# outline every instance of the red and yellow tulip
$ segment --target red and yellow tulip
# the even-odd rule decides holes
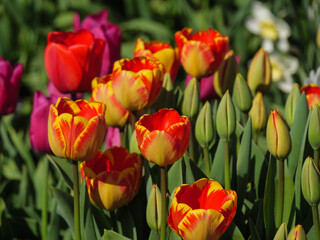
[[[159,111],[151,115],[143,115],[135,125],[138,146],[142,154],[148,161],[153,162],[160,166],[165,166],[173,163],[183,156],[188,147],[190,134],[190,120],[185,116],[181,116],[173,109],[160,109]]]
[[[94,158],[89,161],[82,162],[80,166],[81,175],[86,179],[87,186],[90,199],[95,205],[101,208],[104,208],[109,211],[112,211],[130,202],[135,196],[139,190],[142,174],[142,162],[140,156],[135,153],[130,153],[125,147],[111,147],[103,152],[99,150]]]
[[[56,105],[51,105],[49,111],[48,130],[49,144],[52,151],[56,156],[79,161],[85,161],[94,157],[102,143],[105,137],[106,127],[104,116],[105,112],[105,108],[104,104],[97,102],[89,102],[82,100],[73,101],[64,97],[57,100]]]
[[[136,43],[134,51],[134,57],[142,56],[147,57],[149,57],[154,60],[159,60],[164,66],[166,72],[170,73],[171,78],[173,83],[175,79],[178,72],[179,66],[180,66],[178,49],[177,48],[173,49],[173,48],[170,44],[164,43],[160,41],[152,41],[148,43],[143,40],[144,39],[139,38]]]
[[[110,75],[104,76],[100,78],[98,77],[93,79],[92,84],[92,91],[91,100],[96,101],[100,101],[106,105],[106,109],[105,116],[106,124],[113,127],[118,126],[123,127],[126,122],[130,114],[130,111],[126,110],[117,100],[114,93],[112,86],[112,81],[113,79],[111,73]]]
[[[122,59],[114,63],[113,73],[113,81],[112,86],[114,90],[114,94],[121,105],[125,108],[129,110],[140,110],[146,107],[150,107],[154,102],[157,98],[160,93],[162,86],[164,74],[164,66],[159,61],[155,61],[149,58],[143,57],[138,57],[131,59]]]
[[[228,50],[229,46],[229,38],[210,28],[208,31],[200,31],[196,33],[192,34],[193,30],[192,28],[184,28],[184,29],[175,33],[175,38],[178,49],[179,49],[180,61],[185,71],[189,74],[198,79],[209,76],[214,73],[221,63],[223,61],[224,57]]]
[[[225,190],[216,180],[203,178],[190,185],[184,184],[176,188],[169,212],[168,223],[172,230],[185,240],[198,239],[206,240],[207,239],[214,240],[218,239],[226,230],[232,221],[236,213],[237,201],[237,195],[235,191],[231,190]]]
[[[300,90],[302,92],[300,93],[305,92],[306,98],[308,103],[309,109],[313,106],[316,105],[320,105],[320,86],[319,86],[316,84],[309,84],[307,85],[302,86]]]

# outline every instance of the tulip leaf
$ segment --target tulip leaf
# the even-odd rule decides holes
[[[303,152],[304,152],[305,140],[307,139],[303,138],[305,130],[306,128],[307,130],[308,122],[308,117],[309,111],[307,102],[304,91],[299,98],[298,104],[297,105],[293,123],[290,132],[292,144],[292,149],[288,157],[288,165],[290,172],[291,176],[295,176],[295,174],[299,160],[301,150]]]
[[[125,205],[117,210],[115,217],[117,219],[111,219],[111,221],[115,221],[117,222],[118,232],[123,235],[128,237],[131,239],[135,240],[137,239],[137,235],[136,228],[133,217],[131,211],[131,209],[127,206]]]
[[[228,228],[225,232],[221,237],[220,239],[223,240],[231,240],[229,239],[236,240],[245,240],[245,239],[242,234],[241,232],[234,222],[231,222],[231,223]]]
[[[185,172],[186,176],[186,184],[192,184],[196,181],[201,178],[206,178],[206,176],[195,164],[187,155],[186,153],[184,156],[184,161],[186,168]]]
[[[249,175],[249,167],[251,150],[252,134],[251,119],[249,116],[242,138],[237,160],[237,187],[238,203],[239,209],[241,208],[243,201],[245,197],[246,191]]]
[[[170,194],[172,194],[176,187],[177,187],[184,183],[183,178],[183,174],[185,171],[185,166],[184,162],[181,158],[173,164],[170,168],[168,172],[168,182],[167,186]]]
[[[111,230],[104,230],[104,233],[101,239],[102,240],[130,240],[130,238],[125,237],[118,233]]]
[[[57,170],[60,174],[64,180],[67,186],[72,190],[73,188],[73,182],[72,178],[73,176],[73,172],[71,163],[67,160],[62,158],[54,157],[50,155],[47,154],[46,156],[52,164]]]
[[[249,220],[249,226],[251,234],[251,240],[260,240],[260,238],[259,233],[254,224],[252,220],[251,219],[250,217]]]
[[[218,145],[218,146],[214,155],[214,158],[213,163],[211,169],[210,178],[212,178],[216,180],[221,184],[224,185],[224,147],[224,143],[222,139],[220,139]]]

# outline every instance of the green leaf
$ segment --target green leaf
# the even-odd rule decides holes
[[[115,221],[117,222],[118,232],[123,235],[135,240],[137,239],[137,235],[136,228],[133,217],[131,211],[128,206],[125,205],[117,210],[116,215],[115,214],[116,219],[111,219],[111,221]]]
[[[102,240],[130,240],[130,238],[125,237],[120,234],[110,230],[104,230],[104,233],[101,239]]]
[[[236,240],[245,240],[245,239],[242,234],[238,227],[236,226],[234,222],[231,222],[231,223],[228,228],[225,232],[221,237],[220,239],[223,240],[231,240],[229,239]]]
[[[186,177],[185,183],[188,184],[192,184],[196,181],[201,178],[206,178],[205,174],[197,167],[193,161],[189,159],[189,158],[186,153],[184,156],[184,162],[186,167],[185,171]]]
[[[213,163],[211,169],[210,178],[212,178],[216,180],[221,184],[224,185],[224,147],[224,143],[222,139],[220,139],[214,157]]]
[[[185,166],[184,162],[181,158],[172,165],[169,170],[167,176],[168,174],[168,180],[167,187],[169,191],[170,194],[172,194],[176,187],[177,187],[184,183],[183,177],[183,173],[185,173]]]
[[[47,154],[46,156],[52,164],[57,170],[60,174],[64,180],[66,184],[69,188],[71,191],[73,188],[73,179],[72,181],[73,174],[72,165],[69,160],[57,157],[53,157],[53,156]]]
[[[2,215],[4,212],[6,208],[6,205],[4,200],[2,199],[4,198],[0,198],[0,229],[2,225]]]
[[[251,240],[260,240],[260,238],[259,233],[254,224],[252,220],[251,219],[250,217],[249,220],[249,226],[251,234]]]

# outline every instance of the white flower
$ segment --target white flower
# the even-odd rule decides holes
[[[249,31],[253,33],[261,36],[264,40],[262,44],[262,48],[264,48],[268,53],[272,52],[274,48],[273,43],[275,41],[277,41],[277,45],[280,51],[287,52],[289,49],[288,37],[290,36],[291,32],[289,25],[284,21],[276,17],[271,13],[269,9],[264,6],[261,2],[253,2],[252,7],[252,11],[253,17],[249,18],[245,21],[245,25]]]
[[[274,53],[269,55],[272,71],[272,81],[277,84],[278,88],[284,92],[289,93],[291,90],[294,82],[292,76],[294,74],[295,74],[298,68],[299,64],[297,58],[296,58],[292,56],[283,56]]]
[[[309,76],[309,77],[305,79],[305,83],[303,84],[318,84],[316,85],[320,86],[320,67],[318,67],[316,71],[316,72],[313,70],[310,71]]]

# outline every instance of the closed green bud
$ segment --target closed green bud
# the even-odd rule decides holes
[[[166,72],[164,76],[163,85],[162,84],[162,89],[157,99],[153,105],[156,110],[163,108],[175,107],[175,103],[174,88],[171,77],[169,72]]]
[[[199,109],[200,96],[199,93],[199,84],[196,78],[192,78],[186,88],[184,94],[184,96],[182,104],[182,113],[190,118],[191,118],[197,114]]]
[[[243,77],[239,72],[236,76],[236,77],[233,89],[233,99],[236,106],[243,112],[248,112],[250,109],[252,105],[252,99],[251,92],[247,84],[247,83]]]
[[[141,154],[141,153],[138,147],[138,143],[136,137],[136,131],[134,130],[131,136],[129,145],[129,149],[131,153],[134,153]]]
[[[235,131],[236,125],[236,118],[234,106],[228,90],[227,90],[221,100],[217,110],[216,124],[217,130],[219,137],[225,141],[229,141],[231,136]]]
[[[290,232],[287,238],[287,240],[306,240],[306,235],[304,230],[301,225],[298,225],[294,227]]]
[[[289,154],[291,150],[291,138],[290,134],[289,129],[285,120],[281,114],[281,113],[276,110],[272,110],[270,114],[267,124],[266,134],[267,144],[268,149],[271,154],[279,160],[284,160]]]
[[[222,97],[227,90],[232,91],[236,75],[238,71],[238,65],[233,51],[231,49],[225,56],[223,62],[222,62],[217,70],[214,75],[214,82],[213,80],[215,90],[220,97]]]
[[[294,119],[296,108],[299,100],[300,94],[300,90],[298,84],[294,84],[292,89],[287,99],[285,106],[285,117],[289,126],[292,126]]]
[[[268,91],[271,85],[271,66],[269,56],[267,52],[263,49],[261,48],[255,55],[251,62],[248,72],[247,79],[249,88],[250,88],[253,94],[257,91],[266,92]]]
[[[286,240],[287,238],[288,233],[287,232],[287,226],[285,222],[281,224],[273,240]]]
[[[161,198],[161,193],[157,185],[155,183],[152,187],[151,193],[150,193],[146,209],[146,217],[147,223],[150,228],[158,231],[159,232],[161,228],[161,211],[162,207]]]
[[[255,132],[259,132],[265,128],[267,121],[267,117],[265,105],[264,103],[262,94],[259,92],[257,92],[252,102],[252,106],[250,111],[249,114],[252,120],[252,128]]]
[[[319,204],[320,200],[320,180],[319,171],[311,157],[308,157],[305,161],[302,168],[301,177],[301,186],[302,192],[304,197],[311,206],[316,206]]]
[[[311,109],[309,124],[308,129],[308,138],[309,142],[313,149],[314,150],[318,150],[320,147],[320,108],[318,105],[314,105]]]
[[[207,147],[213,139],[214,137],[214,126],[212,113],[210,104],[207,100],[206,102],[202,108],[197,118],[195,126],[195,136],[201,147]]]

